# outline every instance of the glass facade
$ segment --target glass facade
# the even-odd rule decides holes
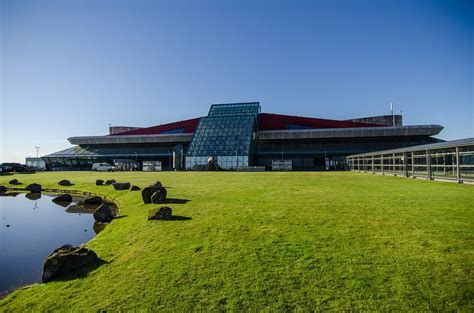
[[[259,103],[241,103],[239,104],[218,104],[212,105],[207,117],[201,118],[200,122],[195,132],[186,155],[186,169],[192,169],[197,166],[207,164],[210,156],[217,156],[219,165],[225,169],[234,169],[240,167],[249,165],[249,158],[254,138],[253,134],[260,108]]]
[[[134,170],[141,169],[141,165],[143,161],[161,161],[164,169],[169,170],[172,166],[173,146],[159,146],[155,145],[151,146],[145,145],[143,146],[136,145],[128,147],[118,146],[77,146],[64,150],[53,153],[42,158],[46,163],[47,169],[54,170],[91,170],[93,163],[108,163],[116,166],[118,170]]]

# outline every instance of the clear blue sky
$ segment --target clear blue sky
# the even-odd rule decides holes
[[[41,155],[69,147],[66,138],[72,136],[106,134],[109,122],[115,125],[147,126],[206,115],[211,103],[260,101],[264,112],[342,119],[389,113],[389,102],[393,98],[397,112],[402,109],[406,124],[440,124],[446,127],[439,138],[452,139],[474,136],[474,90],[473,73],[474,1],[466,1],[192,1],[0,1],[1,73],[1,150],[0,161],[24,161],[24,157],[35,154],[35,145],[40,146]]]

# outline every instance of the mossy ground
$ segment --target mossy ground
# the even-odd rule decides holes
[[[469,312],[474,311],[474,186],[345,172],[331,173],[220,173],[200,172],[154,173],[132,172],[103,173],[83,172],[49,172],[43,173],[0,177],[0,185],[15,177],[24,183],[39,182],[43,187],[58,188],[57,182],[62,179],[70,179],[76,185],[62,189],[89,191],[115,200],[120,207],[119,217],[85,246],[94,250],[103,261],[100,265],[46,284],[37,284],[17,290],[0,302],[0,311],[68,311],[127,310],[132,309],[164,311],[216,310],[253,311],[368,310],[435,311],[457,310]],[[174,215],[191,218],[172,221],[146,221],[150,211],[160,205],[142,205],[140,192],[116,191],[111,186],[95,187],[95,179],[112,179],[144,187],[160,179],[167,188]]]

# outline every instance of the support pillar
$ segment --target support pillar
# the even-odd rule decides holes
[[[427,178],[427,179],[431,180],[432,175],[431,174],[431,156],[428,152],[428,150],[426,150],[426,155],[425,153],[426,161]]]
[[[392,157],[393,174],[394,176],[396,175],[395,162],[395,154],[393,154]]]
[[[456,173],[457,181],[458,183],[462,183],[460,172],[460,160],[459,147],[456,147]]]
[[[411,152],[412,169],[411,174],[412,172],[412,178],[415,178],[415,161],[414,152]]]
[[[405,152],[403,153],[403,157],[404,171],[405,177],[406,177],[410,176],[408,174],[408,164],[407,153]]]
[[[382,175],[384,175],[384,155],[381,155],[380,158],[380,162]]]

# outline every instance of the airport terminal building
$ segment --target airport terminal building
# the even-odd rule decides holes
[[[345,120],[335,120],[276,114],[262,113],[259,102],[212,104],[207,116],[149,127],[110,127],[109,135],[72,137],[67,140],[75,146],[43,157],[49,170],[90,170],[93,163],[106,162],[124,170],[198,170],[208,163],[210,157],[216,158],[220,168],[232,170],[334,170],[347,168],[345,157],[349,155],[439,142],[441,140],[431,137],[440,133],[443,127],[439,125],[403,125],[401,115],[378,116]]]

